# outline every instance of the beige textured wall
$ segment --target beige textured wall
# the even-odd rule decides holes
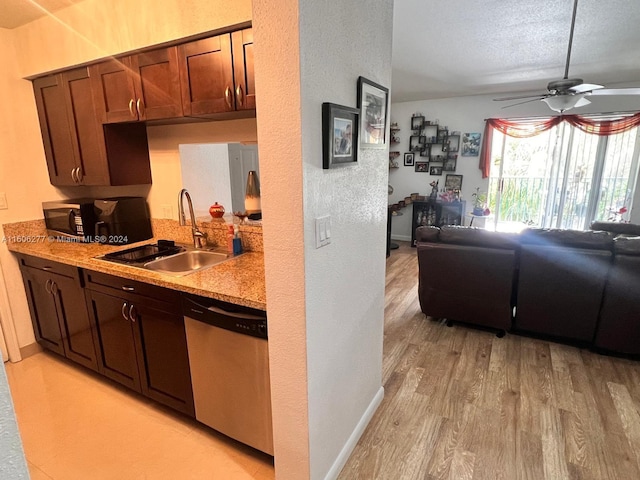
[[[55,17],[44,17],[14,30],[14,35],[20,46],[19,71],[22,76],[29,76],[160,43],[245,22],[251,20],[251,0],[86,0],[55,13]]]
[[[253,5],[256,70],[256,90],[263,93],[257,97],[262,203],[264,216],[263,231],[267,296],[269,307],[269,341],[274,437],[277,479],[310,479],[306,334],[306,311],[303,204],[302,123],[301,105],[298,0],[254,0]]]

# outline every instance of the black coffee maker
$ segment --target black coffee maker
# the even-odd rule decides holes
[[[96,241],[100,243],[113,244],[128,244],[148,239],[153,236],[148,207],[145,198],[141,197],[114,197],[94,200],[94,207],[96,219],[95,230]]]

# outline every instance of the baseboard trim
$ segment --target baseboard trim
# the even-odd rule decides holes
[[[410,242],[411,240],[411,236],[401,235],[391,235],[391,240],[404,241]]]
[[[341,450],[335,461],[325,477],[325,480],[335,480],[343,468],[356,446],[358,441],[378,408],[384,397],[384,387],[381,386],[372,400],[347,441]]]
[[[27,358],[43,351],[42,347],[36,342],[31,344],[30,344],[23,347],[20,347],[20,354],[23,360]]]

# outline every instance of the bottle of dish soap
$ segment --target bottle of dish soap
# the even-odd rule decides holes
[[[229,254],[233,254],[234,252],[234,247],[233,243],[234,237],[234,225],[230,224],[227,227],[227,249]]]

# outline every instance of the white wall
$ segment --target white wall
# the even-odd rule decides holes
[[[4,363],[0,361],[0,478],[4,479],[21,480],[27,480],[30,478],[18,429],[6,375],[5,370]]]
[[[507,118],[556,115],[542,102],[535,102],[506,109],[502,108],[506,102],[494,102],[493,99],[508,95],[497,94],[495,95],[473,96],[411,102],[395,103],[391,105],[391,120],[397,122],[400,129],[401,144],[391,146],[402,153],[397,160],[400,167],[396,169],[391,169],[389,175],[389,184],[394,187],[394,193],[389,196],[389,204],[393,204],[414,192],[428,195],[431,190],[429,184],[432,180],[440,179],[439,187],[444,187],[446,172],[440,177],[414,171],[413,167],[404,167],[403,162],[404,153],[409,151],[410,118],[413,113],[420,112],[429,120],[438,119],[441,125],[447,125],[450,131],[473,132],[484,133],[485,118]],[[462,157],[459,152],[456,171],[451,173],[463,176],[462,196],[467,202],[467,211],[472,209],[472,195],[477,187],[486,192],[488,188],[488,179],[483,180],[478,165],[479,157]],[[640,97],[603,97],[591,97],[592,104],[574,112],[581,114],[623,111],[640,111]],[[411,240],[411,206],[402,210],[403,216],[394,216],[392,222],[392,238],[398,240]],[[640,208],[638,204],[640,195],[636,195],[636,201],[631,220],[636,223],[640,223]],[[420,156],[416,156],[416,161],[420,160]]]
[[[278,478],[313,478],[334,478],[382,396],[381,375],[384,292],[387,162],[385,150],[360,150],[358,165],[332,170],[322,170],[321,104],[327,102],[356,106],[357,82],[359,74],[389,87],[392,31],[392,1],[372,2],[365,7],[354,0],[335,3],[310,0],[254,0],[254,19],[256,47],[256,90],[262,92],[258,98],[258,131],[262,177],[267,301],[269,305],[271,367],[273,372],[274,426]],[[315,250],[315,217],[331,215],[332,244]],[[291,463],[282,465],[278,449],[289,449]],[[293,378],[307,378],[307,391]],[[308,414],[308,428],[295,420]]]

